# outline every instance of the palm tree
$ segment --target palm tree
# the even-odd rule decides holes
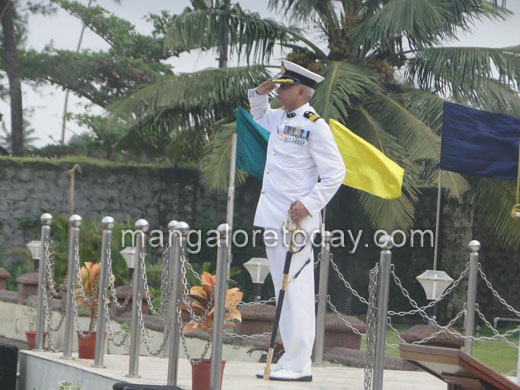
[[[440,47],[441,43],[472,27],[474,22],[483,18],[504,19],[511,13],[503,8],[484,0],[269,0],[270,7],[285,14],[291,22],[308,27],[313,26],[327,42],[329,50],[323,50],[304,36],[301,30],[271,22],[253,30],[252,15],[242,11],[238,4],[215,0],[214,7],[208,7],[201,1],[193,1],[194,8],[172,19],[171,45],[204,50],[221,47],[223,30],[228,34],[226,42],[230,51],[258,64],[267,64],[273,49],[265,50],[268,35],[290,50],[287,58],[325,76],[325,81],[320,84],[311,103],[325,119],[334,118],[345,124],[353,131],[380,149],[405,169],[403,194],[399,199],[385,200],[363,193],[358,194],[359,203],[373,225],[385,229],[408,228],[412,225],[417,201],[422,190],[436,185],[440,152],[440,134],[444,98],[478,108],[520,115],[520,102],[517,86],[520,81],[520,46],[496,49],[468,47]],[[219,115],[203,115],[207,120],[203,140],[212,139],[206,146],[206,154],[202,162],[202,178],[212,187],[225,187],[227,183],[230,136],[232,132],[231,115],[245,93],[246,82],[242,91],[229,92],[234,98]],[[484,209],[486,219],[505,243],[519,245],[520,231],[504,212],[506,199],[514,200],[509,186],[495,186],[491,191],[485,180],[471,180],[478,200],[500,205]],[[162,117],[151,109],[177,102],[189,103],[181,98],[182,89],[173,90],[173,83],[169,91],[157,87],[133,96],[134,110],[138,108],[155,120]],[[209,96],[199,96],[202,79],[196,79],[201,84],[190,84],[192,97],[206,108],[225,101],[214,97],[230,98],[220,93],[228,88],[216,85],[212,79],[219,71],[206,71],[207,86],[214,85]],[[449,195],[459,197],[471,187],[468,181],[460,175],[446,171],[441,184]],[[246,67],[239,71],[246,72],[253,70],[261,72],[261,67]],[[188,121],[182,123],[193,123],[190,107],[186,106]],[[156,104],[150,104],[144,99],[150,97]],[[226,118],[215,125],[214,120]],[[230,75],[240,70],[228,70]]]
[[[292,22],[314,26],[327,41],[329,51],[324,51],[293,35],[297,42],[290,45],[291,50],[287,58],[323,75],[326,79],[318,87],[311,103],[325,119],[334,118],[345,124],[353,131],[380,149],[405,169],[403,196],[394,200],[384,200],[365,193],[358,193],[359,203],[373,225],[385,229],[408,228],[412,225],[415,212],[415,205],[422,190],[437,185],[443,103],[445,99],[487,110],[520,115],[520,100],[517,87],[520,80],[520,46],[507,48],[441,47],[441,43],[472,27],[474,21],[484,18],[504,20],[511,12],[485,0],[297,0],[270,0],[270,7],[284,13]],[[489,185],[489,180],[471,179],[472,186],[459,174],[446,171],[441,183],[449,195],[459,197],[472,187],[477,195],[475,199],[482,208],[486,221],[505,244],[519,246],[520,232],[517,221],[512,222],[509,216],[514,197],[513,183]],[[222,147],[213,150],[203,161],[203,172],[210,173],[203,177],[214,184],[227,181],[214,179],[226,175],[226,170],[216,171],[214,162],[218,160],[216,154],[225,152],[227,148]],[[221,138],[217,145],[227,145]]]
[[[145,149],[158,155],[169,156],[175,163],[186,157],[198,160],[208,142],[223,125],[233,121],[236,106],[248,104],[244,91],[269,77],[267,70],[261,65],[228,67],[228,55],[235,55],[246,61],[270,58],[277,43],[287,43],[293,40],[292,29],[270,19],[263,19],[257,14],[242,10],[238,4],[233,4],[228,0],[191,0],[192,7],[188,7],[179,15],[172,16],[165,43],[166,48],[177,53],[194,50],[215,50],[218,54],[218,68],[207,69],[197,72],[167,76],[121,100],[117,101],[109,107],[112,117],[122,121],[129,129],[120,142],[119,147]]]

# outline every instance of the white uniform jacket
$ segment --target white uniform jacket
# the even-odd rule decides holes
[[[261,96],[252,88],[248,93],[252,114],[256,122],[270,132],[268,144],[266,164],[263,177],[263,185],[255,216],[254,225],[268,229],[281,229],[291,203],[297,200],[301,201],[310,214],[300,222],[300,228],[308,232],[319,229],[321,211],[337,191],[344,179],[346,170],[337,146],[329,127],[323,118],[313,121],[303,115],[307,112],[316,112],[308,103],[291,112],[281,109],[274,110],[270,108],[267,94]]]

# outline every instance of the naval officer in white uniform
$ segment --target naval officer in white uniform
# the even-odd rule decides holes
[[[265,81],[256,88],[248,91],[251,112],[256,122],[270,132],[263,183],[253,225],[277,232],[278,240],[266,240],[266,250],[277,297],[281,285],[288,240],[282,240],[284,219],[289,216],[292,222],[308,233],[308,242],[301,251],[293,255],[289,279],[313,256],[309,233],[319,230],[320,212],[330,200],[343,182],[346,171],[335,141],[328,125],[308,103],[317,85],[323,77],[289,61],[283,60],[281,73],[278,77]],[[285,351],[277,365],[272,367],[270,380],[311,381],[311,357],[315,334],[315,313],[314,268],[312,263],[304,267],[297,279],[290,283],[285,294],[280,323],[280,330]],[[277,98],[282,108],[274,110],[269,106],[268,93],[276,88],[278,83]],[[263,378],[263,369],[256,375]]]

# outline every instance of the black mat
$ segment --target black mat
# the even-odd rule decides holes
[[[115,383],[113,386],[113,390],[183,390],[180,388],[175,386],[161,385],[152,385],[136,384],[132,384],[120,382],[121,383]]]
[[[5,390],[16,390],[17,360],[18,362],[18,348],[16,345],[6,344],[0,344],[0,389]]]

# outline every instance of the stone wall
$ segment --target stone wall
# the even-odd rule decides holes
[[[197,171],[190,170],[117,165],[113,164],[101,166],[82,163],[82,173],[76,176],[75,211],[83,217],[93,219],[111,214],[116,220],[126,219],[133,222],[140,218],[147,218],[151,228],[165,231],[169,219],[186,220],[191,227],[205,230],[218,227],[226,218],[226,194],[210,192],[200,185]],[[13,249],[24,247],[26,243],[39,237],[39,216],[46,211],[56,214],[68,215],[69,177],[66,172],[75,162],[31,161],[3,157],[0,161],[0,253],[8,264]],[[468,242],[473,238],[482,242],[481,260],[484,269],[503,296],[516,308],[520,308],[520,296],[514,292],[520,270],[517,254],[499,247],[494,238],[482,225],[468,200],[460,201],[447,199],[443,202],[439,266],[455,278],[460,273],[469,257]],[[379,250],[370,239],[374,231],[369,227],[361,211],[355,207],[356,191],[343,186],[327,209],[327,229],[364,230],[363,239],[356,253],[348,254],[350,248],[334,249],[334,258],[340,269],[361,295],[367,296],[368,272],[379,258]],[[433,265],[433,248],[406,247],[393,249],[393,261],[397,273],[420,304],[426,303],[422,289],[415,277]],[[253,178],[236,190],[234,228],[251,228],[261,183]],[[365,313],[367,308],[345,291],[343,284],[331,269],[330,294],[340,310],[349,313]],[[424,191],[417,208],[415,229],[428,229],[435,231],[436,190]],[[234,249],[233,264],[238,267],[238,278],[242,285],[249,283],[249,277],[239,266],[253,256],[265,256],[263,249],[249,247]],[[483,283],[479,283],[479,300],[484,311],[490,316],[511,314],[497,304]],[[455,299],[449,305],[441,305],[441,313],[449,317],[459,310],[465,297],[464,283],[457,291]],[[409,306],[396,288],[391,287],[390,306],[392,310],[408,310]],[[198,256],[197,261],[211,261],[215,250],[205,250]],[[264,298],[274,295],[269,278],[264,291]]]
[[[198,172],[193,170],[144,167],[116,165],[100,166],[89,164],[81,164],[82,174],[76,174],[75,187],[75,212],[85,218],[94,219],[109,215],[118,221],[127,219],[133,222],[140,218],[145,218],[150,222],[150,229],[161,229],[165,231],[169,220],[174,219],[187,221],[191,226],[208,222],[217,225],[225,221],[226,194],[209,192],[200,186],[198,180]],[[67,172],[75,163],[69,162],[54,163],[42,161],[34,162],[11,159],[1,159],[0,164],[0,242],[3,250],[8,253],[14,249],[24,247],[26,243],[39,237],[39,227],[37,222],[44,211],[54,214],[68,215],[70,181]],[[256,202],[258,193],[254,185],[241,187],[237,192],[236,198],[237,202],[236,213],[238,219],[252,219],[251,207],[245,206]],[[9,264],[9,254],[5,257]]]

